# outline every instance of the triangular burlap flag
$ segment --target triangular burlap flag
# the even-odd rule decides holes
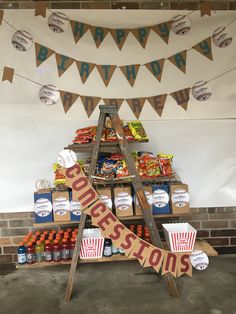
[[[170,252],[166,252],[166,253],[164,257],[162,268],[162,275],[166,274],[167,273],[171,273],[175,278],[177,275],[177,255],[174,253]]]
[[[4,14],[4,10],[0,10],[0,24],[1,26]]]
[[[101,43],[102,43],[109,31],[109,29],[104,27],[99,27],[91,26],[90,29],[92,35],[96,46],[98,49]]]
[[[75,60],[74,59],[67,56],[56,53],[55,56],[56,54],[56,60],[58,72],[59,77],[72,65]]]
[[[46,17],[46,12],[48,5],[48,3],[46,2],[36,2],[35,5],[35,16],[39,16]]]
[[[84,84],[85,82],[86,81],[93,70],[95,66],[95,64],[94,63],[90,63],[77,60],[76,63],[81,79]]]
[[[70,20],[70,24],[71,24],[72,31],[74,38],[75,43],[77,43],[83,36],[88,30],[91,27],[87,24],[76,21]]]
[[[177,266],[177,277],[179,277],[184,274],[188,275],[188,276],[192,277],[192,266],[190,261],[189,254],[185,254],[177,253],[177,259],[178,257]]]
[[[120,69],[132,87],[133,87],[134,84],[139,70],[140,65],[139,64],[135,64],[133,65],[119,66]]]
[[[167,98],[167,94],[163,94],[161,95],[160,95],[149,97],[147,99],[153,108],[158,114],[161,117],[165,104],[166,98]]]
[[[36,61],[36,63],[37,67],[50,57],[52,55],[56,52],[52,50],[51,49],[44,46],[35,42]]]
[[[176,67],[184,73],[186,73],[186,64],[187,50],[184,50],[168,58],[168,60],[172,62]]]
[[[90,117],[93,112],[98,104],[101,98],[100,97],[90,96],[80,96],[80,97],[82,101],[83,105],[88,117]]]
[[[189,99],[190,88],[187,88],[183,89],[169,94],[174,98],[178,105],[180,105],[186,112],[187,108]]]
[[[96,65],[98,71],[106,87],[109,83],[112,77],[114,72],[117,67],[116,65]]]
[[[211,60],[213,60],[212,51],[211,41],[211,37],[208,37],[208,38],[202,41],[196,45],[192,47],[194,49],[206,57]]]
[[[128,35],[130,31],[129,29],[111,29],[109,30],[111,34],[111,35],[116,43],[119,49],[121,50]]]
[[[148,250],[147,255],[147,257],[143,266],[144,267],[153,267],[157,273],[158,271],[159,273],[160,266],[161,268],[162,263],[165,253],[165,251],[159,248],[152,245],[146,250]]]
[[[162,59],[156,60],[145,64],[145,65],[150,72],[154,75],[154,77],[160,81],[161,81],[161,80],[163,69],[165,59],[163,57]]]
[[[127,248],[124,248],[126,258],[127,257],[134,258],[134,256],[132,255],[130,256],[131,253],[138,244],[139,243],[139,239],[134,233],[130,232],[128,238],[129,236],[128,246]]]
[[[168,44],[170,31],[171,25],[171,21],[166,22],[162,23],[152,26],[151,29],[158,35]]]
[[[139,117],[143,108],[145,100],[147,99],[143,97],[144,98],[138,98],[126,99],[126,101],[129,105],[136,118],[139,119]]]
[[[117,98],[103,98],[103,100],[105,103],[105,105],[115,105],[117,108],[117,110],[118,112],[120,108],[124,100],[125,99]]]
[[[212,4],[210,2],[200,1],[199,5],[200,7],[201,17],[203,17],[205,15],[211,16]]]
[[[132,29],[131,31],[134,36],[143,48],[147,47],[146,46],[147,41],[150,33],[151,28],[149,27],[144,27],[140,28]]]
[[[5,66],[3,70],[2,81],[10,81],[8,82],[12,83],[14,75],[14,70],[15,72],[14,68],[6,67]]]
[[[145,261],[148,256],[148,247],[149,249],[151,245],[147,242],[139,238],[138,239],[135,244],[135,245],[129,255],[130,258],[137,258],[142,266],[144,265]]]
[[[71,107],[77,99],[79,96],[78,94],[67,92],[69,91],[61,91],[60,89],[60,95],[63,106],[65,113],[67,113],[67,112]]]

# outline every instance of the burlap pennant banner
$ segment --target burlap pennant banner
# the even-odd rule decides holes
[[[145,64],[146,67],[153,75],[158,81],[161,81],[162,74],[163,70],[164,64],[165,59],[163,57],[162,59],[156,60]]]
[[[0,10],[0,26],[2,23],[4,14],[4,10]]]
[[[175,99],[175,100],[179,106],[181,106],[186,112],[187,108],[189,99],[190,88],[184,88],[186,89],[179,90],[169,94]]]
[[[117,67],[116,65],[96,65],[98,71],[106,87],[107,87],[110,82],[111,79]]]
[[[142,111],[146,98],[142,97],[144,98],[138,98],[126,99],[126,101],[129,105],[136,118],[139,119],[139,117]]]
[[[116,105],[118,112],[124,100],[123,98],[103,98],[103,100],[106,106],[107,105],[115,105],[115,107]]]
[[[199,5],[200,7],[201,17],[203,17],[205,15],[211,16],[212,4],[210,2],[204,1],[200,1]]]
[[[14,70],[15,72],[14,68],[6,67],[5,66],[3,70],[2,81],[10,81],[8,82],[12,83],[14,75]]]
[[[45,61],[51,56],[55,53],[55,51],[40,44],[35,42],[36,61],[36,65],[37,67],[43,63]]]
[[[98,104],[101,99],[100,97],[96,97],[90,96],[92,97],[86,96],[80,96],[82,102],[85,110],[88,117],[89,118],[92,114]]]
[[[213,60],[212,51],[211,41],[211,37],[208,37],[208,38],[202,41],[196,45],[192,47],[194,49],[204,56],[211,60]]]
[[[115,247],[123,249],[127,258],[136,258],[143,267],[153,267],[156,272],[159,272],[162,265],[162,275],[169,273],[173,274],[176,278],[184,273],[192,277],[192,268],[188,254],[182,253],[174,253],[163,250],[141,239],[136,235],[124,226],[105,204],[99,199],[97,194],[84,174],[79,164],[77,163],[69,169],[61,168],[60,173],[66,176],[66,185],[72,188],[73,196],[73,200],[77,200],[82,204],[83,212],[91,216],[93,225],[99,227],[104,237],[111,239]]]
[[[71,93],[66,91],[61,91],[60,89],[60,95],[63,106],[65,113],[69,112],[68,111],[72,106],[79,96],[79,95],[75,93]]]
[[[187,54],[187,50],[184,50],[168,58],[169,61],[173,63],[176,67],[184,73],[186,73],[186,62]]]
[[[70,21],[70,22],[74,39],[75,43],[76,44],[84,35],[89,29],[91,27],[88,24],[71,20]]]
[[[133,65],[119,66],[120,69],[128,81],[131,86],[133,87],[134,84],[137,77],[138,72],[140,67],[140,64],[135,64]]]
[[[85,82],[86,81],[93,70],[95,66],[95,64],[93,63],[91,63],[80,61],[77,60],[76,63],[81,79],[84,84]]]
[[[130,31],[129,29],[110,29],[110,33],[112,37],[117,45],[117,47],[121,50],[128,35]]]
[[[58,72],[59,78],[75,61],[74,59],[67,56],[56,53],[55,56],[56,56],[56,60]]]
[[[149,27],[141,27],[143,28],[132,29],[131,31],[134,36],[143,48],[147,47],[146,46],[147,41],[150,33],[151,28]]]
[[[35,5],[35,16],[39,16],[46,17],[46,12],[48,7],[48,3],[46,2],[36,2]]]
[[[148,101],[156,112],[157,112],[157,114],[161,117],[165,104],[167,96],[167,94],[161,94],[163,95],[159,95],[150,97],[147,98]]]
[[[95,43],[96,47],[99,48],[99,47],[105,38],[109,31],[109,29],[104,27],[97,27],[91,26],[90,29],[91,33]]]
[[[162,267],[162,275],[166,274],[167,273],[171,273],[175,278],[177,275],[177,259],[178,259],[176,254],[175,253],[167,252],[169,253],[165,254]]]
[[[169,21],[167,22],[161,23],[157,25],[152,26],[151,29],[159,36],[160,36],[161,40],[162,38],[167,45],[169,41],[169,37],[171,25],[171,21]]]

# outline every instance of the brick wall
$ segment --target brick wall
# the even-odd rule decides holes
[[[47,1],[49,5],[49,8],[64,9],[128,9],[163,9],[182,10],[186,9],[191,10],[195,10],[199,8],[200,1],[177,1],[157,0],[138,1],[132,0],[124,1],[96,0],[92,1],[88,0],[77,1],[63,0],[60,1],[57,0],[53,1]],[[17,0],[19,1],[0,0],[0,8],[5,9],[32,9],[35,5],[35,1],[31,1]],[[236,10],[236,0],[226,1],[215,0],[217,1],[211,1],[213,10]]]
[[[158,219],[157,224],[162,239],[164,236],[161,224],[165,222],[188,222],[198,230],[197,235],[197,239],[205,239],[221,254],[229,254],[236,253],[236,207],[228,207],[224,208],[207,208],[191,209],[191,214],[184,217],[178,218]],[[0,215],[0,262],[15,262],[17,259],[17,248],[18,244],[29,231],[34,231],[37,230],[33,227],[34,219],[34,213],[16,213],[0,214]]]

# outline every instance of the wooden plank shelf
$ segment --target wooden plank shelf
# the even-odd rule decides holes
[[[130,261],[137,260],[134,258],[126,258],[125,255],[117,254],[110,257],[104,257],[96,259],[79,259],[79,263],[83,264],[86,263],[96,263],[111,262],[115,262]],[[23,269],[28,268],[26,269],[34,268],[38,268],[45,267],[63,265],[69,265],[71,264],[71,260],[67,261],[55,262],[54,261],[50,262],[46,262],[30,264],[26,264],[22,265],[16,264],[16,268],[19,269]],[[200,250],[204,252],[209,256],[218,256],[217,252],[207,241],[203,240],[197,240],[195,243],[194,250]],[[168,246],[164,241],[163,243],[164,249],[168,250]]]
[[[79,221],[60,221],[62,222],[57,222],[39,223],[34,223],[33,226],[36,227],[45,227],[65,225],[79,224]],[[187,216],[191,214],[189,213],[184,213],[182,214],[167,214],[153,215],[154,219],[167,218],[176,217]],[[142,215],[132,215],[134,216],[116,217],[121,221],[140,220],[144,219]],[[88,218],[87,222],[91,222],[90,218],[89,220]]]
[[[111,179],[103,177],[94,176],[93,179],[93,184],[109,184],[107,185],[116,184],[122,184],[129,183],[129,185],[132,181],[132,177],[134,176],[127,176],[127,178],[125,177]],[[167,182],[178,183],[181,181],[174,175],[170,176],[160,176],[153,178],[144,178],[140,177],[140,179],[145,186],[145,183],[158,183]]]
[[[69,149],[74,151],[75,153],[84,152],[91,152],[93,151],[94,143],[79,144],[75,143],[73,144],[71,144],[66,147],[65,148],[65,149]],[[120,152],[119,143],[117,142],[102,142],[100,146],[99,151],[102,152],[115,153]],[[135,141],[128,141],[129,144],[134,144],[145,143],[149,141],[147,140],[143,140],[137,141],[137,140]]]

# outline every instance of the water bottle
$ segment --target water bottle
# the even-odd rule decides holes
[[[23,242],[21,242],[19,243],[18,252],[18,264],[25,264],[26,262],[26,247],[25,247]]]

